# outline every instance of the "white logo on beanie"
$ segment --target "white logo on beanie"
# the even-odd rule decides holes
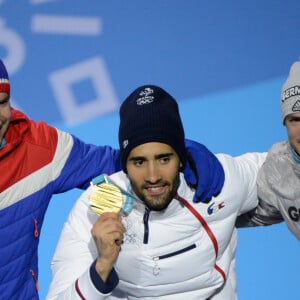
[[[299,105],[300,107],[300,61],[296,61],[298,62],[293,63],[290,69],[290,72],[288,77],[282,88],[282,90],[280,104],[282,119],[283,124],[284,124],[286,116],[287,116],[300,110]]]
[[[152,89],[148,87],[149,88],[146,88],[142,91],[139,93],[140,98],[138,98],[136,102],[137,102],[137,105],[141,105],[148,104],[152,102],[153,102],[154,98],[154,96],[150,96],[154,93],[153,89]]]
[[[128,145],[129,143],[127,139],[123,141],[123,149],[125,149]]]
[[[295,87],[291,87],[287,89],[282,92],[282,102],[283,102],[287,99],[293,96],[300,95],[300,86],[293,86]]]

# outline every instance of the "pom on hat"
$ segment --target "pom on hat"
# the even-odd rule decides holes
[[[283,124],[284,124],[286,116],[290,114],[300,112],[300,61],[296,61],[291,67],[290,72],[288,77],[282,88],[281,99],[281,110],[282,120]]]
[[[138,88],[130,94],[122,104],[120,109],[119,143],[122,168],[126,173],[126,164],[128,155],[132,149],[142,144],[150,142],[158,142],[167,144],[173,148],[178,155],[183,166],[186,161],[186,152],[184,138],[184,131],[179,112],[178,105],[175,99],[160,87],[152,85],[145,85]]]
[[[0,58],[0,92],[4,92],[10,95],[10,86],[8,74],[5,66],[2,60]]]

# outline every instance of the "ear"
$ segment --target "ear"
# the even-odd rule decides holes
[[[181,160],[179,166],[179,171],[182,172],[184,172],[184,168],[182,162],[181,164]]]

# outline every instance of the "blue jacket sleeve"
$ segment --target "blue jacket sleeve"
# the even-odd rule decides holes
[[[56,193],[60,193],[75,188],[83,189],[87,188],[91,180],[95,177],[103,173],[110,174],[121,170],[119,151],[114,149],[109,146],[97,146],[85,143],[73,135],[68,136],[74,139],[67,159],[59,177],[56,181]],[[65,149],[60,150],[65,152]]]

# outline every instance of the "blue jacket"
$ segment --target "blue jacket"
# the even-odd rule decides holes
[[[47,207],[53,194],[61,193],[76,187],[81,188],[86,188],[92,178],[101,173],[110,173],[120,170],[118,151],[107,146],[103,147],[98,147],[84,143],[76,137],[52,127],[43,122],[35,122],[29,119],[19,111],[12,109],[12,116],[8,131],[5,136],[6,144],[0,151],[0,168],[1,172],[0,191],[0,299],[11,300],[17,299],[21,300],[38,299],[37,287],[38,267],[38,246],[40,232]]]

